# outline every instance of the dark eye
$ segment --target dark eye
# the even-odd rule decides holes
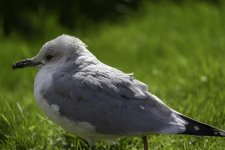
[[[46,60],[50,60],[54,57],[53,56],[49,54],[47,55],[46,56]]]

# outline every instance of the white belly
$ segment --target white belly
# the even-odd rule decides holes
[[[42,95],[42,91],[48,88],[50,88],[50,86],[52,83],[52,72],[51,72],[46,69],[42,68],[38,73],[35,79],[34,88],[34,94],[38,105],[52,121],[56,123],[66,130],[79,136],[86,139],[95,135],[96,134],[95,130],[95,126],[94,126],[87,122],[75,122],[68,119],[64,116],[63,116],[59,113],[60,109],[60,106],[58,106],[55,104],[53,104],[49,105],[47,99],[46,101]]]

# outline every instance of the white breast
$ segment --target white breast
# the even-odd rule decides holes
[[[37,103],[39,106],[46,114],[51,120],[59,125],[66,130],[79,136],[87,139],[87,138],[96,134],[95,131],[95,127],[89,123],[87,122],[75,122],[68,119],[64,116],[60,115],[59,110],[60,112],[60,106],[53,104],[49,105],[47,99],[46,101],[42,95],[42,91],[51,87],[52,81],[53,83],[52,74],[55,72],[51,70],[50,70],[46,67],[42,67],[36,76],[34,86],[34,93]]]

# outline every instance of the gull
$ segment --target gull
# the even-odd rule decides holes
[[[39,70],[34,81],[34,95],[38,105],[52,121],[56,123],[67,131],[78,136],[87,141],[92,149],[95,149],[95,144],[96,140],[113,141],[117,139],[129,136],[135,136],[142,137],[144,150],[148,149],[147,135],[152,134],[179,134],[203,136],[214,136],[225,137],[225,132],[212,126],[207,125],[196,121],[170,108],[157,97],[148,91],[148,86],[135,78],[133,74],[128,74],[107,65],[98,60],[87,48],[87,46],[78,38],[68,35],[61,35],[43,45],[39,52],[35,57],[19,61],[12,65],[13,69],[36,66]]]

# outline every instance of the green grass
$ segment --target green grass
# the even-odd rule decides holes
[[[39,50],[44,42],[53,38],[65,32],[79,37],[88,44],[90,50],[102,61],[107,64],[118,68],[126,72],[134,72],[136,78],[144,82],[149,85],[149,91],[157,95],[168,105],[178,111],[203,122],[225,129],[225,106],[224,108],[225,97],[225,6],[215,6],[204,3],[185,4],[181,5],[169,4],[157,4],[147,3],[138,12],[131,14],[118,23],[104,23],[90,26],[88,30],[80,30],[68,31],[59,27],[50,30],[53,25],[54,19],[46,24],[46,36],[35,41],[23,39],[15,35],[8,38],[1,36],[0,51],[0,107],[0,149],[88,149],[87,143],[68,133],[47,119],[40,109],[36,105],[33,94],[33,81],[37,70],[33,69],[25,69],[13,71],[10,64],[20,59],[34,56]],[[151,149],[162,149],[169,150],[183,149],[187,150],[198,149],[211,149],[220,150],[224,149],[225,142],[224,138],[206,137],[199,137],[176,135],[150,135],[149,145]],[[143,148],[140,138],[126,138],[120,140],[118,144],[112,146],[106,145],[100,142],[96,145],[100,149],[121,149],[133,150]]]

